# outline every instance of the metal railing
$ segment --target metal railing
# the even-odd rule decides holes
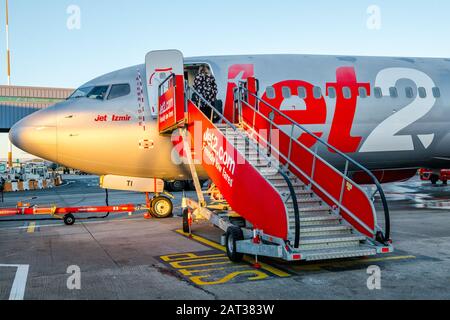
[[[301,228],[300,221],[300,215],[296,193],[292,183],[290,179],[284,171],[280,163],[267,155],[266,153],[260,151],[260,146],[256,144],[253,140],[243,133],[218,110],[199,93],[193,87],[186,87],[187,99],[194,100],[196,96],[200,102],[211,109],[210,121],[214,124],[215,115],[228,127],[229,127],[241,137],[245,140],[246,146],[249,146],[256,150],[258,155],[261,155],[267,162],[268,167],[275,168],[278,173],[283,177],[288,187],[290,195],[285,199],[283,200],[286,208],[287,223],[289,224],[287,203],[292,199],[295,219],[295,233],[294,248],[299,248],[300,244],[300,232]],[[245,158],[248,155],[244,154]]]
[[[376,240],[384,244],[390,240],[390,214],[385,194],[380,183],[373,173],[363,166],[304,127],[282,112],[248,90],[242,82],[235,90],[235,102],[237,103],[239,120],[252,130],[274,151],[287,163],[287,169],[290,166],[298,171],[313,185],[333,201],[337,204],[339,211],[344,210],[352,218],[364,227],[372,232],[359,218],[343,205],[343,198],[346,182],[350,182],[364,192],[355,182],[348,177],[349,170],[351,165],[367,174],[371,179],[376,187],[376,189],[371,198],[376,228],[375,233]],[[315,166],[318,160],[322,161],[343,177],[340,199],[336,199],[320,186],[314,179]],[[303,132],[312,137],[320,144],[325,146],[334,152],[345,161],[345,168],[343,173],[328,162],[318,155],[318,143],[313,150],[307,147],[298,140],[293,138],[296,127]],[[281,127],[274,122],[275,115],[282,117],[291,124],[291,134],[286,133],[289,137],[289,147],[287,156],[273,146],[270,140],[273,128],[280,130],[280,132],[285,132]],[[310,176],[302,170],[291,160],[293,147],[294,143],[306,150],[313,155],[312,172]],[[384,233],[376,223],[377,219],[375,209],[373,205],[374,197],[378,193],[381,199],[384,211],[385,225]],[[257,114],[269,123],[269,140],[264,141],[264,137],[260,136],[255,127]],[[246,123],[243,119],[243,104],[254,112],[251,124]],[[267,106],[271,111],[268,117],[259,110],[261,104]],[[255,102],[255,106],[250,105],[246,100],[251,96]]]

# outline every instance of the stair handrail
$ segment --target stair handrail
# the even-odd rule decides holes
[[[239,131],[237,127],[232,123],[214,106],[208,101],[197,91],[191,86],[187,86],[186,94],[188,99],[192,100],[193,94],[195,95],[203,102],[212,110],[211,115],[211,121],[213,124],[214,114],[217,114],[222,121],[231,128],[246,141],[247,144],[255,149],[267,160],[269,165],[272,166],[274,161],[267,155],[263,152],[259,152],[260,147],[246,135]],[[300,234],[301,230],[300,219],[300,214],[298,204],[298,200],[292,183],[290,179],[282,169],[280,164],[276,169],[279,174],[283,177],[287,184],[289,189],[290,195],[286,200],[284,200],[285,205],[292,198],[294,208],[295,224],[295,233],[294,248],[298,249],[300,245]],[[198,109],[199,107],[195,103],[194,104]],[[288,211],[287,206],[286,208],[286,214]],[[214,125],[217,130],[219,129]]]
[[[361,170],[369,176],[375,184],[377,191],[372,196],[371,200],[374,202],[374,198],[377,193],[380,195],[383,207],[385,219],[385,225],[384,234],[382,230],[376,233],[376,237],[379,242],[385,244],[390,241],[390,213],[385,193],[379,181],[373,173],[358,162],[325,141],[303,126],[299,124],[291,118],[246,88],[242,82],[237,89],[237,99],[240,106],[243,103],[269,121],[270,124],[280,128],[272,120],[268,118],[253,106],[243,99],[244,93],[249,97],[250,96],[254,97],[256,101],[262,103],[274,112],[290,122],[294,126],[300,129],[307,134],[315,139],[321,144],[334,151],[335,153],[346,161],[346,173],[344,174],[339,170],[337,170],[346,180],[351,181],[357,185],[359,185],[347,176],[348,172],[348,164],[350,163]],[[330,166],[334,168],[330,163],[321,157],[315,152],[309,148],[306,148],[303,144],[289,136],[290,138],[290,143],[294,142],[304,147],[314,154],[314,156],[319,158]],[[294,166],[297,167],[289,158],[286,158],[279,150],[279,154]],[[239,111],[242,115],[242,106]],[[259,110],[259,103],[255,103],[258,107]],[[253,124],[253,131],[255,124]]]

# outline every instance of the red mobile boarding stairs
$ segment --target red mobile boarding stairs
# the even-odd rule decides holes
[[[371,172],[300,125],[257,96],[257,79],[250,78],[236,89],[234,119],[227,119],[192,88],[183,85],[183,75],[171,74],[159,87],[159,115],[160,133],[164,135],[178,131],[183,147],[182,155],[186,158],[196,186],[199,203],[185,198],[184,230],[190,232],[190,222],[194,219],[206,218],[227,233],[222,240],[232,261],[239,261],[246,254],[280,258],[291,261],[296,260],[310,261],[369,256],[393,251],[390,239],[390,227],[389,212],[385,196],[379,182]],[[199,183],[196,170],[200,164],[227,203],[219,208],[209,205],[205,199]],[[377,191],[370,198],[363,189],[348,176],[353,171],[362,171],[371,177]],[[342,159],[343,171],[339,170],[319,156],[319,146],[329,149]],[[378,225],[374,199],[377,192],[381,199],[384,212],[384,232]],[[199,109],[198,104],[212,108],[211,116],[207,116]],[[291,132],[286,133],[278,124],[281,117],[283,124],[289,123]],[[313,150],[305,146],[304,141],[317,145]],[[302,132],[300,139],[294,138],[293,132]],[[220,118],[219,124],[214,124],[212,120]]]

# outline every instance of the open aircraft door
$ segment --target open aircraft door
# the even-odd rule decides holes
[[[146,80],[149,103],[152,117],[154,118],[158,117],[160,132],[163,133],[176,126],[184,120],[184,61],[183,54],[177,50],[162,50],[160,51],[151,51],[146,56]],[[159,92],[163,86],[165,92]]]

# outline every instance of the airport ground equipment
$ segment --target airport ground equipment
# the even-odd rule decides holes
[[[244,254],[281,258],[289,261],[300,260],[308,261],[369,256],[394,251],[390,235],[390,223],[389,210],[383,190],[378,180],[370,171],[305,128],[291,119],[258,95],[258,81],[252,77],[241,83],[235,91],[235,106],[232,118],[227,118],[192,88],[185,84],[183,72],[183,57],[180,51],[170,50],[149,53],[146,59],[147,76],[154,75],[159,69],[169,74],[158,86],[156,103],[160,135],[172,135],[178,131],[179,139],[175,141],[180,157],[184,159],[191,172],[197,193],[197,200],[183,198],[183,230],[191,232],[193,221],[207,220],[224,231],[223,242],[232,261],[240,261]],[[212,192],[206,197],[199,183],[197,171],[200,166],[210,177],[223,200],[211,201]],[[363,171],[371,178],[377,192],[369,196],[351,177],[352,171]],[[334,167],[318,154],[325,149],[333,153],[342,161],[342,168]],[[384,228],[380,227],[373,200],[377,194],[381,200]],[[200,110],[200,104],[212,111],[207,115]]]
[[[78,219],[82,220],[87,218],[76,218],[76,214],[87,214],[110,213],[130,213],[141,210],[147,209],[130,204],[114,206],[96,206],[74,207],[39,207],[24,203],[19,203],[16,208],[10,208],[0,209],[0,217],[27,216],[36,216],[49,215],[53,218],[63,220],[66,225],[73,225],[76,221]],[[94,218],[103,218],[101,217],[91,217]]]
[[[174,198],[171,194],[164,192],[155,194],[151,199],[149,192],[146,193],[146,204],[142,205],[129,204],[109,205],[109,191],[105,188],[105,206],[62,207],[52,206],[42,206],[32,205],[31,201],[36,199],[37,197],[32,198],[18,202],[16,208],[0,208],[0,218],[19,216],[25,216],[30,218],[19,220],[23,221],[58,220],[63,220],[66,225],[73,225],[78,220],[104,219],[108,218],[110,214],[125,213],[131,214],[141,211],[145,212],[144,216],[146,219],[155,218],[166,218],[172,214],[173,210],[173,206],[171,198]],[[37,219],[33,217],[46,215],[51,217]],[[19,221],[17,220],[8,220],[2,219],[0,222],[11,221]],[[94,214],[91,216],[86,217],[86,214]],[[75,217],[79,214],[84,214],[83,216]],[[106,215],[99,216],[100,213],[104,213]]]
[[[106,190],[110,189],[134,192],[140,192],[146,194],[146,202],[150,212],[144,217],[149,218],[152,216],[156,218],[167,218],[173,215],[173,202],[172,204],[173,195],[165,191],[165,183],[162,179],[149,178],[127,177],[121,176],[108,175],[100,177],[100,187]],[[149,197],[151,193],[153,196]]]
[[[437,185],[438,181],[442,181],[443,185],[447,185],[450,178],[450,169],[434,170],[424,169],[420,169],[419,172],[420,177],[422,181],[430,181],[433,185]]]

